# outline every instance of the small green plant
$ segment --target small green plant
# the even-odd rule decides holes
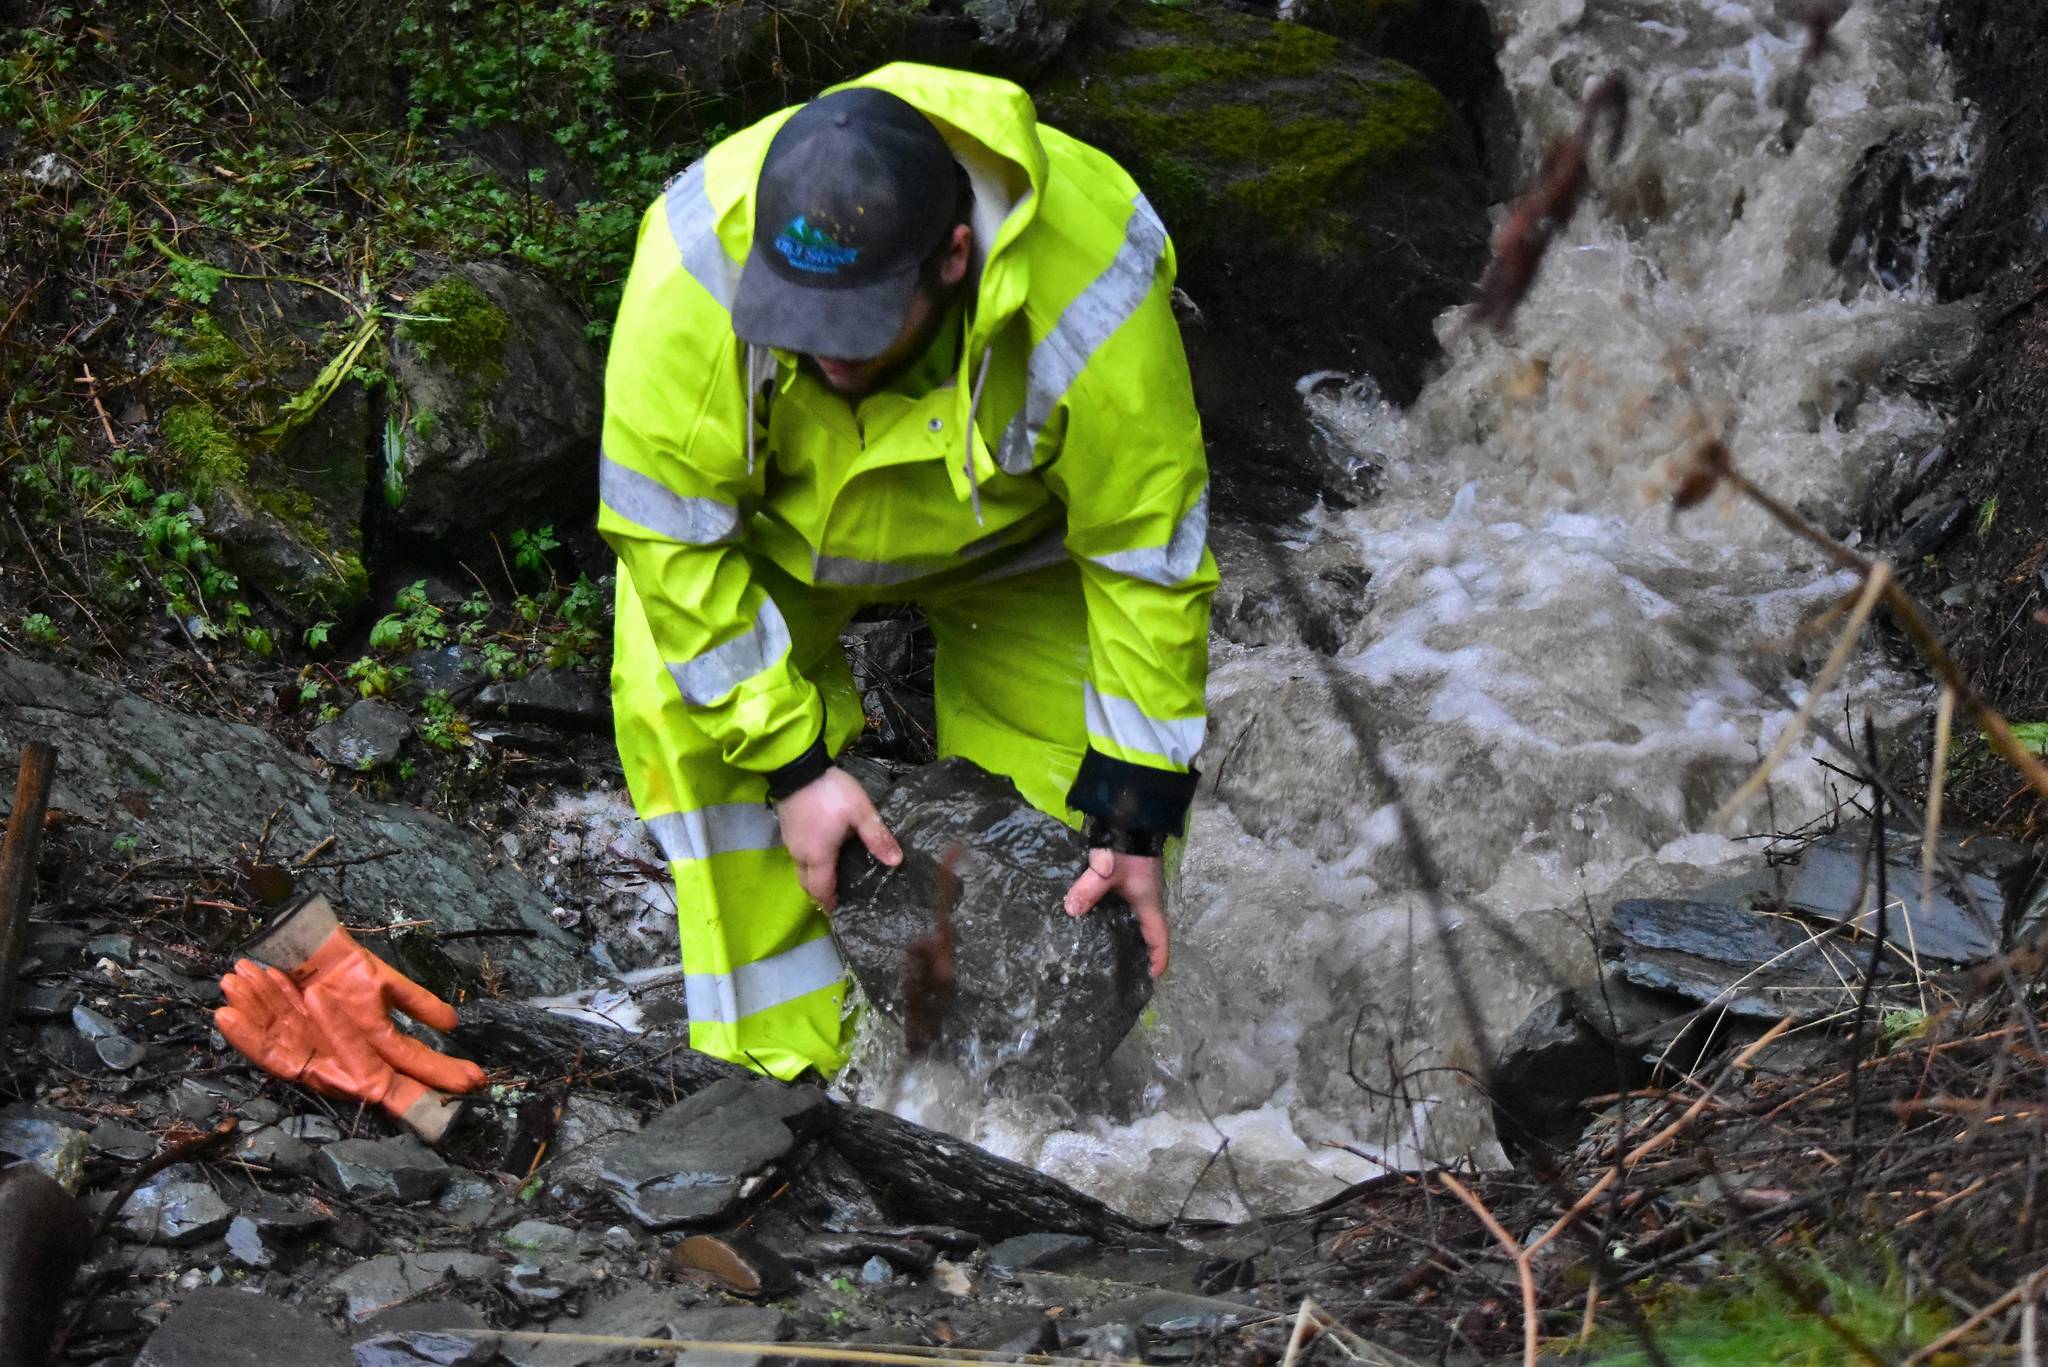
[[[318,651],[328,644],[332,630],[336,624],[332,621],[319,621],[304,630],[302,639],[305,646],[309,651]]]
[[[517,530],[512,532],[510,538],[513,549],[513,564],[520,569],[537,574],[547,569],[547,556],[561,545],[555,534],[552,525],[544,525],[531,531]]]
[[[368,636],[368,645],[374,650],[407,650],[428,648],[445,643],[448,633],[442,610],[428,599],[425,580],[420,580],[399,591],[394,600],[394,610],[374,624]]]
[[[49,615],[42,613],[32,613],[22,619],[21,626],[23,633],[30,639],[40,644],[53,647],[61,644],[62,634]]]
[[[345,675],[354,685],[360,698],[387,697],[404,682],[409,672],[402,667],[391,665],[372,656],[363,656],[346,666]]]
[[[437,690],[426,695],[422,702],[423,719],[415,729],[424,742],[440,750],[449,751],[474,744],[468,721],[459,714],[445,692]]]
[[[140,836],[130,833],[116,838],[112,845],[112,851],[116,856],[124,859],[133,855],[140,848]]]

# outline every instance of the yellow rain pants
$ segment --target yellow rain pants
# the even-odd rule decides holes
[[[726,764],[716,743],[693,721],[670,674],[653,651],[626,649],[627,634],[649,630],[629,576],[621,572],[617,598],[618,651],[613,680],[618,745],[636,807],[668,858],[675,885],[692,1048],[789,1079],[811,1066],[828,1075],[844,1064],[851,1026],[845,977],[825,916],[801,888],[766,799],[765,777]],[[1013,780],[1034,807],[1060,814],[1088,743],[1082,716],[1088,628],[1078,569],[1068,562],[1010,577],[962,584],[920,599],[936,638],[935,685],[940,755],[963,757]],[[762,560],[753,569],[789,624],[792,660],[825,697],[827,747],[836,754],[860,730],[863,714],[838,635],[867,596],[802,584]]]

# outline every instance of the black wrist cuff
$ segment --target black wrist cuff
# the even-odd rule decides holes
[[[789,796],[812,782],[832,767],[832,759],[826,749],[822,732],[818,739],[794,760],[766,773],[769,801],[778,801]]]
[[[1114,826],[1101,817],[1090,817],[1084,825],[1084,834],[1088,849],[1102,848],[1118,853],[1155,858],[1163,857],[1170,836],[1164,832],[1146,832],[1126,830]]]
[[[1199,777],[1198,771],[1178,772],[1153,768],[1115,759],[1090,748],[1085,755],[1067,799],[1070,808],[1101,819],[1116,830],[1171,836],[1181,834]]]

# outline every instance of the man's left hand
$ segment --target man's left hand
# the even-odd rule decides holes
[[[1168,929],[1165,914],[1163,860],[1098,848],[1088,850],[1088,867],[1065,894],[1064,908],[1068,915],[1078,917],[1092,910],[1104,896],[1114,891],[1122,896],[1135,912],[1141,933],[1149,952],[1151,976],[1156,979],[1164,973],[1168,960]]]

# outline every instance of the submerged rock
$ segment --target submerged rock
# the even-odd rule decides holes
[[[1062,896],[1086,863],[1081,835],[1027,804],[1009,781],[992,777],[968,761],[954,758],[920,769],[896,784],[879,804],[882,817],[904,849],[904,863],[888,870],[851,841],[840,860],[840,905],[833,922],[841,946],[868,999],[900,1023],[906,955],[912,944],[932,933],[942,864],[956,847],[959,890],[951,915],[956,988],[941,1021],[936,1054],[961,1063],[1006,1089],[1070,1085],[1099,1067],[1134,1025],[1151,993],[1147,956],[1132,912],[1118,900],[1107,900],[1084,918],[1063,913]]]
[[[746,1193],[749,1179],[787,1157],[800,1141],[824,1125],[827,1101],[817,1088],[785,1085],[770,1080],[736,1078],[719,1081],[654,1117],[640,1133],[610,1149],[602,1160],[602,1175],[619,1207],[648,1229],[658,1231],[719,1221],[732,1213]]]
[[[135,1361],[135,1367],[272,1367],[289,1362],[294,1367],[355,1367],[349,1346],[317,1320],[274,1299],[250,1292],[203,1288],[189,1295],[149,1339]]]

